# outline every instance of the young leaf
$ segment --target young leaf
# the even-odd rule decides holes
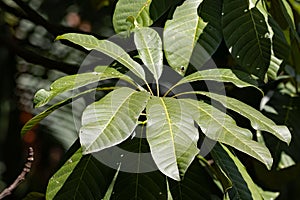
[[[205,27],[208,24],[202,20],[198,15],[198,8],[202,0],[187,0],[180,6],[174,11],[173,19],[166,22],[164,33],[164,49],[167,60],[171,67],[180,74],[184,75],[188,66],[193,51],[199,37]]]
[[[269,68],[276,74],[285,55],[280,55],[280,52],[274,52],[274,46],[278,44],[283,46],[287,43],[283,40],[277,40],[277,34],[281,30],[274,30],[279,28],[270,25],[269,20],[270,17],[265,9],[264,9],[262,1],[250,0],[246,0],[242,1],[238,0],[225,0],[223,3],[223,11],[222,13],[223,17],[222,21],[223,27],[223,33],[225,42],[236,62],[251,73],[257,75],[259,78],[264,79],[265,75]]]
[[[78,199],[82,200],[99,199],[104,196],[104,194],[108,187],[110,180],[106,180],[110,177],[111,170],[100,163],[91,155],[83,156],[80,148],[53,176],[50,180],[47,189],[46,195],[46,199]]]
[[[218,101],[226,107],[236,112],[250,120],[252,127],[256,130],[266,131],[274,135],[281,140],[289,144],[291,140],[291,134],[289,130],[286,126],[279,126],[275,124],[272,120],[266,117],[260,112],[248,105],[236,99],[212,93],[204,92],[199,92],[199,94],[202,94]]]
[[[147,114],[147,120],[146,136],[150,146],[151,153],[156,164],[162,173],[175,180],[180,181],[180,175],[184,175],[184,174],[198,152],[197,143],[199,137],[198,132],[190,115],[177,99],[169,98],[152,97],[149,101],[146,108]]]
[[[121,47],[114,43],[107,40],[99,40],[93,36],[89,35],[73,33],[66,33],[68,34],[61,35],[56,38],[58,40],[64,39],[72,42],[83,47],[88,50],[96,50],[101,52],[111,57],[122,64],[127,68],[130,70],[137,76],[143,80],[145,80],[145,73],[142,67],[129,56]]]
[[[120,143],[129,137],[137,125],[137,121],[140,114],[144,109],[149,98],[149,93],[145,92],[138,92],[132,89],[124,87],[113,91],[98,101],[88,106],[83,113],[82,118],[82,125],[79,136],[83,149],[83,153],[85,154],[99,151],[106,148],[113,146]]]
[[[255,158],[265,164],[269,169],[272,164],[272,158],[268,148],[261,144],[250,139],[252,135],[249,130],[237,126],[235,122],[231,117],[210,105],[203,102],[189,99],[180,99],[184,104],[185,109],[187,110],[197,123],[200,127],[203,133],[209,138],[213,140],[218,141],[231,146]]]
[[[147,27],[151,25],[152,21],[150,17],[149,10],[151,0],[119,0],[116,5],[115,11],[113,17],[113,25],[116,32],[117,33],[119,33],[125,31],[129,31],[132,27],[132,23],[128,22],[128,17],[133,17],[140,27]]]
[[[107,67],[103,72],[95,72],[85,73],[73,75],[65,76],[53,82],[50,86],[50,91],[45,91],[47,90],[42,89],[37,92],[34,97],[34,101],[35,107],[40,107],[47,104],[50,101],[56,96],[63,93],[68,91],[77,89],[84,86],[104,80],[111,79],[115,78],[122,79],[130,83],[134,84],[131,78],[123,74],[112,68]]]
[[[163,60],[162,43],[159,35],[154,29],[148,28],[139,28],[135,30],[134,41],[140,56],[143,62],[154,76],[154,77],[158,85],[158,80],[162,73],[163,65]]]
[[[229,192],[230,199],[253,199],[257,200],[262,199],[262,198],[257,187],[247,172],[245,168],[238,158],[233,155],[225,146],[218,144],[217,143],[211,153],[212,156],[216,162],[222,169],[227,175],[231,180],[233,184],[231,189],[229,189],[228,194]]]

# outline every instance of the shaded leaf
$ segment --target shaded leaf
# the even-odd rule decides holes
[[[133,131],[137,125],[137,121],[140,114],[145,107],[149,97],[149,93],[145,92],[138,92],[132,89],[124,87],[113,91],[98,101],[88,106],[83,113],[82,118],[82,125],[79,136],[83,149],[84,154],[96,152],[120,143],[130,136]]]
[[[110,185],[109,186],[108,190],[106,192],[104,198],[103,196],[103,200],[110,200],[113,193],[114,186],[119,173],[120,168],[121,164],[120,164]]]
[[[159,35],[154,29],[150,28],[140,28],[135,30],[134,40],[141,59],[146,66],[153,75],[158,85],[158,80],[160,77],[162,73],[163,67],[163,60],[162,43],[161,39]]]
[[[166,200],[167,196],[167,192],[165,176],[158,171],[153,171],[146,173],[130,173],[120,172],[120,173],[116,181],[115,186],[114,192],[112,195],[111,200],[120,200],[118,199],[127,200],[137,199],[154,200]]]
[[[230,199],[237,199],[241,200],[248,199],[253,199],[257,200],[262,199],[262,198],[257,187],[251,178],[243,165],[236,156],[233,155],[225,146],[218,144],[216,144],[214,148],[211,152],[211,154],[213,157],[215,161],[223,170],[231,180],[233,184],[231,189],[228,191]]]
[[[220,0],[204,0],[198,8],[198,13],[201,19],[207,24],[200,35],[198,40],[198,44],[195,48],[190,63],[199,70],[211,57],[215,52],[221,43],[223,38],[222,31],[221,27],[222,27],[221,23],[222,1]]]
[[[270,17],[265,9],[264,9],[262,1],[249,0],[249,2],[245,0],[244,1],[236,0],[225,0],[223,4],[223,19],[222,17],[223,33],[225,42],[236,62],[249,72],[249,73],[257,75],[259,78],[264,79],[265,75],[269,68],[272,70],[268,74],[275,76],[285,56],[280,54],[284,51],[275,52],[275,46],[281,46],[281,49],[286,49],[286,43],[285,39],[278,36],[278,32],[282,33],[278,26],[270,23]]]
[[[213,140],[218,141],[231,146],[255,158],[265,164],[269,169],[272,164],[272,158],[270,153],[268,149],[263,145],[250,139],[252,135],[249,130],[237,126],[234,120],[228,115],[224,113],[210,105],[203,102],[189,99],[182,99],[185,109],[192,115],[194,119],[200,127],[203,133],[209,138]]]
[[[213,165],[206,160],[206,159],[199,155],[196,157],[198,158],[200,163],[208,169],[212,174],[211,176],[222,185],[223,192],[225,193],[229,190],[228,189],[232,188],[232,183],[230,179],[229,179],[224,171],[216,165]]]
[[[169,98],[152,97],[149,101],[146,108],[147,114],[147,125],[146,134],[154,161],[162,173],[175,180],[180,180],[180,174],[182,177],[198,152],[197,143],[199,137],[198,132],[190,115],[177,99]]]
[[[291,134],[287,127],[285,126],[281,126],[277,125],[270,119],[264,116],[263,114],[252,107],[236,99],[225,96],[207,92],[200,92],[198,93],[209,97],[213,99],[218,101],[226,107],[236,112],[250,120],[252,127],[256,130],[266,131],[274,135],[281,140],[289,144],[291,140]]]
[[[89,200],[94,199],[99,199],[104,196],[106,190],[107,190],[110,180],[110,175],[112,170],[106,167],[101,164],[91,155],[82,156],[82,152],[80,148],[53,176],[50,180],[47,189],[46,195],[46,199],[85,199]]]
[[[180,0],[152,0],[151,4],[150,5],[150,15],[152,20],[155,21],[157,20],[164,14],[172,7],[176,5],[182,1]]]
[[[300,100],[299,96],[293,97],[278,91],[275,91],[274,95],[270,97],[270,101],[266,105],[270,106],[276,110],[278,114],[274,114],[266,112],[264,112],[265,115],[273,120],[279,124],[285,124],[289,129],[292,135],[292,139],[290,145],[288,146],[284,143],[280,141],[276,138],[269,134],[263,134],[264,139],[267,146],[270,150],[273,156],[274,160],[275,168],[279,161],[281,156],[281,152],[284,151],[296,162],[300,162],[300,154],[298,150],[300,145],[300,124],[299,122],[300,114],[299,110],[300,106]],[[286,89],[287,85],[284,85],[282,89]]]
[[[41,193],[35,192],[30,192],[30,193],[26,195],[27,196],[22,199],[23,200],[43,200],[45,199],[45,195]]]
[[[202,167],[196,159],[194,161],[189,168],[184,177],[182,181],[178,182],[177,181],[169,180],[169,186],[172,196],[174,200],[186,200],[193,199],[197,200],[220,199],[222,198],[222,194],[221,191],[213,181],[211,177],[207,172],[204,167]]]
[[[124,31],[128,31],[132,29],[132,23],[128,22],[127,19],[132,16],[139,26],[143,27],[147,27],[151,25],[152,21],[150,17],[149,10],[151,0],[119,0],[116,5],[116,6],[113,17],[113,25],[116,33],[119,33]]]
[[[202,20],[198,15],[198,7],[203,0],[187,0],[180,6],[178,6],[174,13],[172,20],[168,20],[165,25],[164,36],[164,48],[166,57],[171,67],[177,72],[182,75],[184,75],[188,66],[191,57],[195,46],[200,35],[205,27],[207,23]]]
[[[73,33],[66,33],[68,34],[61,35],[56,38],[56,40],[60,40],[63,39],[68,40],[74,43],[83,47],[88,50],[96,50],[101,52],[111,57],[122,64],[140,78],[144,80],[145,78],[145,73],[142,67],[129,56],[121,47],[114,43],[107,40],[99,40],[93,36],[89,35]]]

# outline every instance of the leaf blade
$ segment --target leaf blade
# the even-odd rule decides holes
[[[154,29],[148,28],[139,28],[135,30],[134,41],[140,56],[143,62],[154,76],[154,77],[158,84],[158,79],[159,79],[162,73],[163,67],[163,60],[162,43],[159,35]]]
[[[166,22],[164,34],[164,48],[166,57],[168,62],[172,68],[180,74],[184,75],[188,66],[194,48],[200,35],[207,24],[198,16],[198,7],[203,0],[187,0],[180,6],[174,11],[173,19]]]
[[[263,145],[250,139],[252,138],[252,133],[248,130],[237,126],[234,120],[228,115],[224,113],[210,105],[203,102],[193,100],[189,99],[182,99],[183,102],[186,108],[200,127],[203,133],[208,137],[213,140],[218,141],[231,146],[255,158],[266,165],[269,169],[271,167],[273,159],[268,149]]]
[[[262,199],[261,195],[260,195],[257,187],[247,172],[245,168],[238,158],[233,155],[224,145],[217,144],[214,148],[211,153],[214,159],[221,169],[223,169],[227,175],[231,180],[233,184],[231,189],[229,189],[229,194],[230,198],[235,199]]]
[[[139,26],[143,27],[147,27],[151,25],[153,22],[151,18],[150,17],[149,10],[150,4],[153,0],[119,0],[116,5],[115,11],[113,17],[113,25],[116,32],[117,33],[130,30],[132,25],[130,22],[127,22],[128,17],[132,17],[135,19]]]
[[[107,67],[104,71],[100,72],[92,72],[73,75],[65,76],[53,82],[50,86],[50,90],[48,91],[44,89],[39,90],[35,95],[34,97],[34,101],[35,107],[40,107],[45,105],[52,100],[56,96],[68,91],[74,90],[84,86],[104,80],[115,78],[121,79],[126,81],[132,84],[134,84],[134,83],[131,78],[123,74],[112,68]]]
[[[281,140],[289,144],[291,140],[291,134],[287,127],[285,126],[279,126],[275,124],[272,120],[266,117],[260,112],[248,105],[244,103],[233,98],[213,93],[203,92],[199,92],[199,94],[202,94],[218,101],[226,107],[240,114],[250,120],[252,127],[256,130],[266,131],[273,134],[274,135]]]
[[[83,113],[82,118],[82,125],[79,136],[83,149],[84,154],[96,152],[120,143],[130,136],[136,126],[137,121],[140,114],[143,110],[147,102],[150,95],[146,92],[137,92],[129,88],[121,88],[113,91],[98,101],[88,106]]]
[[[154,97],[150,99],[146,108],[148,121],[146,131],[147,139],[150,145],[151,153],[156,164],[162,173],[175,180],[180,180],[180,175],[184,174],[198,152],[197,144],[198,138],[198,132],[194,125],[193,121],[187,112],[186,113],[179,101],[171,98],[164,98]]]
[[[280,54],[280,51],[276,52],[275,47],[279,43],[285,46],[287,41],[283,38],[276,40],[281,37],[276,34],[281,31],[270,23],[270,18],[261,1],[256,2],[255,0],[243,1],[233,0],[235,1],[225,0],[223,4],[223,16],[222,20],[224,40],[229,50],[237,63],[250,73],[255,75],[264,80],[265,76],[268,71],[271,76],[275,76],[285,56],[286,55]]]
[[[208,80],[220,82],[229,82],[241,88],[246,87],[253,87],[261,91],[262,90],[257,87],[258,83],[253,77],[246,73],[238,70],[226,69],[221,69],[217,68],[215,69],[210,69],[206,70],[198,71],[185,77],[179,81],[176,85],[177,86],[186,83],[188,83],[196,81],[204,81]]]
[[[82,156],[82,152],[80,148],[74,153],[56,173],[52,176],[47,187],[46,195],[46,199],[80,199],[84,200],[93,199],[97,199],[101,198],[104,194],[109,184],[109,178],[105,177],[111,173],[111,170],[100,163],[91,155]],[[94,175],[89,175],[92,173]]]
[[[93,36],[89,35],[73,33],[66,33],[68,34],[64,34],[57,37],[56,40],[59,40],[63,39],[68,40],[83,47],[88,50],[96,50],[101,52],[113,58],[122,64],[130,70],[137,76],[143,80],[145,80],[145,73],[142,67],[129,56],[121,47],[114,43],[107,40],[99,40]]]

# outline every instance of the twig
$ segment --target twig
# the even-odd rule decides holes
[[[3,190],[0,194],[0,199],[2,199],[7,196],[10,195],[11,195],[12,191],[16,189],[17,186],[25,180],[25,175],[29,173],[31,169],[32,163],[34,160],[34,152],[32,147],[29,147],[28,157],[27,158],[27,162],[26,162],[22,172],[21,173],[11,185]]]

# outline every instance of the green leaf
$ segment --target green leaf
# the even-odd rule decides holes
[[[55,97],[65,92],[77,89],[84,86],[104,80],[116,78],[124,80],[130,83],[134,84],[132,80],[127,76],[123,74],[112,68],[107,67],[103,72],[95,72],[85,73],[73,75],[65,76],[53,82],[50,86],[50,91],[45,91],[47,90],[42,89],[37,92],[34,97],[34,101],[35,107],[40,107],[45,105]]]
[[[115,184],[114,192],[112,196],[111,200],[116,200],[120,199],[125,200],[131,200],[135,199],[146,200],[166,200],[167,196],[166,179],[164,175],[158,171],[153,171],[146,173],[130,173],[120,172]]]
[[[222,0],[205,0],[199,5],[198,12],[200,17],[207,24],[200,35],[198,40],[198,44],[194,50],[194,53],[191,59],[191,64],[199,70],[211,57],[215,52],[221,43],[223,38],[222,33],[221,24]]]
[[[176,86],[186,83],[188,83],[196,81],[205,81],[207,80],[221,82],[228,82],[233,84],[240,88],[247,87],[254,87],[262,92],[258,87],[257,88],[258,83],[252,76],[244,72],[237,70],[225,69],[221,69],[215,68],[217,69],[212,69],[200,71],[198,71],[181,79],[173,88]]]
[[[43,200],[45,199],[45,195],[41,193],[35,192],[30,192],[30,193],[26,195],[27,196],[22,199],[23,200]]]
[[[190,115],[177,99],[169,98],[152,97],[149,101],[146,108],[147,114],[147,120],[146,136],[150,146],[152,156],[157,166],[162,173],[175,180],[180,181],[180,175],[183,176],[189,166],[194,159],[195,156],[199,151],[197,147],[197,142],[199,137],[198,132]]]
[[[22,128],[21,132],[21,136],[23,136],[37,124],[53,112],[58,109],[65,105],[66,105],[79,98],[85,94],[89,93],[96,90],[105,90],[109,89],[111,90],[113,88],[92,88],[94,89],[87,90],[63,100],[49,107],[45,110],[35,116],[27,122],[26,123]]]
[[[195,46],[200,35],[207,24],[198,15],[198,7],[203,0],[187,0],[180,6],[174,11],[173,19],[166,22],[164,33],[164,48],[166,57],[168,62],[172,68],[180,74],[184,75],[188,66],[191,57]]]
[[[141,113],[144,109],[149,98],[149,93],[145,92],[138,92],[129,88],[124,87],[113,91],[98,101],[88,106],[83,113],[82,118],[82,125],[79,136],[83,149],[84,154],[100,151],[101,150],[115,145],[120,143],[130,136],[137,125],[138,118]]]
[[[146,66],[154,76],[154,77],[158,85],[158,80],[160,77],[162,73],[163,67],[163,59],[162,44],[161,39],[159,35],[154,29],[150,28],[140,28],[135,30],[134,40],[141,59]]]
[[[93,36],[89,35],[73,33],[66,33],[68,34],[61,35],[56,38],[56,40],[60,40],[63,39],[68,40],[74,43],[83,47],[88,50],[96,50],[101,52],[111,57],[122,64],[140,78],[144,80],[145,80],[145,73],[142,67],[129,56],[121,47],[114,43],[107,40],[99,40]]]
[[[150,5],[150,16],[153,21],[155,21],[157,20],[171,8],[180,3],[182,1],[180,0],[152,0],[151,4]]]
[[[198,155],[197,157],[202,166],[205,166],[211,174],[212,178],[214,178],[216,182],[221,184],[223,190],[223,194],[224,193],[228,191],[228,189],[232,188],[232,183],[230,179],[229,179],[224,171],[216,165],[213,165],[208,161],[204,158],[202,156]]]
[[[78,199],[82,200],[99,199],[104,196],[104,194],[108,187],[110,180],[111,169],[108,168],[101,164],[91,155],[82,156],[81,148],[52,176],[49,182],[47,189],[46,195],[46,199]]]
[[[275,53],[275,45],[285,47],[286,43],[285,38],[279,39],[278,32],[282,32],[278,27],[270,23],[271,18],[263,6],[263,2],[254,0],[245,1],[237,0],[224,0],[223,7],[222,19],[224,40],[232,55],[238,64],[249,72],[249,73],[257,75],[259,78],[264,79],[265,75],[269,68],[272,70],[269,74],[277,75],[276,74],[285,56],[280,54],[281,51]]]
[[[278,124],[285,124],[289,129],[292,135],[292,140],[289,146],[282,142],[276,138],[269,134],[263,134],[264,139],[267,146],[270,150],[273,156],[274,160],[274,167],[277,167],[277,165],[280,160],[281,155],[282,151],[286,152],[289,155],[297,162],[300,162],[300,154],[298,150],[300,145],[300,136],[299,132],[300,128],[300,124],[298,119],[300,118],[300,96],[290,96],[289,94],[285,94],[277,89],[271,97],[269,102],[267,102],[267,106],[272,106],[277,112],[277,114],[267,113],[269,112],[262,112],[267,116]],[[281,86],[283,91],[283,89],[287,90],[288,83],[283,85]]]
[[[171,193],[174,200],[200,200],[217,199],[221,199],[222,195],[221,191],[213,181],[213,180],[210,175],[205,168],[201,166],[196,158],[189,168],[184,177],[182,181],[178,182],[173,180],[168,180]]]
[[[129,17],[133,17],[134,19],[140,27],[147,27],[151,25],[153,23],[150,17],[149,10],[151,0],[119,0],[116,5],[115,11],[113,17],[113,25],[116,33],[119,33],[124,31],[128,31],[132,29],[132,23],[128,22],[127,20]]]
[[[225,96],[207,92],[200,92],[198,93],[209,97],[213,99],[218,101],[226,107],[236,112],[250,120],[252,127],[256,130],[266,131],[274,135],[281,140],[289,144],[291,140],[291,134],[287,127],[285,126],[279,126],[275,124],[272,120],[264,116],[263,114],[252,107],[236,99]]]
[[[249,130],[237,126],[234,120],[228,115],[224,113],[210,105],[203,102],[189,99],[180,99],[184,104],[185,109],[187,110],[197,123],[200,127],[203,133],[209,138],[213,140],[218,141],[231,146],[255,158],[265,164],[269,169],[272,164],[272,158],[268,148],[261,144],[252,140],[251,139],[252,135]]]
[[[115,183],[119,173],[121,164],[120,164],[111,183],[103,199],[104,200],[110,200],[112,195]]]
[[[251,178],[243,165],[239,160],[239,159],[232,154],[225,146],[218,144],[216,144],[214,148],[211,152],[211,154],[215,161],[231,180],[233,184],[231,189],[228,192],[231,200],[232,199],[253,199],[257,200],[262,199],[262,198],[257,187]]]

